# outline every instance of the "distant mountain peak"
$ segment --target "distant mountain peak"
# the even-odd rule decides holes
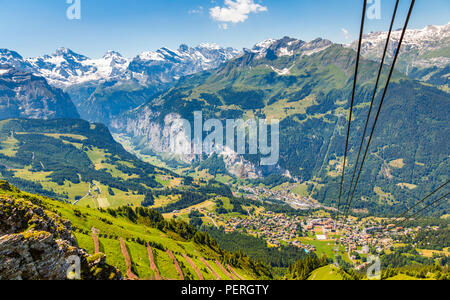
[[[212,43],[201,43],[198,47],[198,48],[202,48],[210,50],[220,50],[221,48],[218,44]]]
[[[0,57],[8,57],[8,56],[12,58],[19,59],[23,59],[23,57],[18,53],[14,51],[4,48],[0,48]]]
[[[75,59],[79,61],[81,61],[88,60],[89,58],[83,55],[76,53],[70,49],[69,48],[61,47],[57,49],[53,55],[50,56],[57,57],[62,57],[68,59]]]
[[[442,85],[448,84],[448,68],[450,65],[450,58],[447,54],[450,48],[450,23],[445,25],[429,25],[421,29],[407,29],[397,67],[402,72],[415,79],[428,82],[433,84]],[[362,55],[366,58],[377,61],[381,60],[382,54],[387,38],[388,32],[373,32],[363,36]],[[387,54],[388,59],[392,59],[396,49],[397,42],[400,38],[402,30],[393,31]],[[357,48],[357,40],[347,47]]]
[[[119,57],[122,58],[123,56],[118,52],[113,50],[109,50],[104,54],[103,58]]]
[[[316,52],[324,50],[333,44],[331,41],[318,38],[312,41],[307,42],[286,36],[280,39],[268,39],[255,45],[252,50],[244,49],[245,52],[257,54],[257,59],[271,56],[276,57],[299,55],[309,55]]]
[[[119,52],[112,50],[107,51],[104,56],[98,59],[93,59],[77,53],[67,47],[60,47],[52,54],[33,58],[25,59],[16,52],[6,49],[0,49],[0,64],[10,65],[17,69],[29,72],[46,78],[51,85],[64,88],[80,84],[102,82],[116,80],[133,80],[145,86],[157,83],[164,84],[174,81],[181,77],[217,67],[239,54],[239,51],[232,48],[224,48],[214,44],[202,44],[196,47],[191,47],[183,43],[176,51],[167,47],[163,47],[155,51],[142,52],[134,58],[125,58]]]

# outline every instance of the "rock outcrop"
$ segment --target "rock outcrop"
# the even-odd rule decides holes
[[[58,215],[39,206],[39,200],[34,198],[26,199],[16,199],[11,196],[0,196],[0,280],[63,280],[67,279],[104,280],[122,279],[122,275],[117,269],[106,264],[104,254],[89,255],[85,250],[78,247],[76,239],[72,233],[70,221],[61,219]],[[2,182],[2,189],[10,188],[7,183]],[[75,263],[79,262],[79,272],[77,277]]]

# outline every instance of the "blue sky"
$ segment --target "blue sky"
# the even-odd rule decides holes
[[[57,47],[67,47],[94,58],[100,57],[109,49],[117,50],[130,58],[143,51],[154,50],[163,46],[176,48],[183,43],[193,46],[203,43],[215,43],[240,49],[244,47],[250,48],[256,43],[269,38],[278,38],[289,36],[309,41],[317,37],[327,38],[335,42],[344,43],[349,42],[349,35],[355,39],[358,35],[363,0],[81,0],[81,20],[69,20],[66,15],[66,10],[70,5],[65,2],[74,0],[0,0],[0,47],[16,50],[25,57],[37,56],[54,52]],[[415,9],[409,28],[422,28],[429,24],[442,25],[450,22],[450,0],[417,0]],[[368,0],[381,2],[381,20],[367,19],[367,31],[387,30],[395,0]],[[400,15],[396,27],[401,27],[409,5],[409,0],[401,0]]]

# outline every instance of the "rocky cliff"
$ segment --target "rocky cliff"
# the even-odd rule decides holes
[[[13,118],[46,119],[71,118],[78,119],[79,115],[75,106],[68,95],[61,90],[50,86],[44,78],[33,75],[30,73],[19,71],[13,68],[0,66],[0,119]]]
[[[117,279],[122,279],[122,275],[117,269],[106,264],[104,254],[89,255],[86,251],[78,247],[76,239],[72,233],[70,221],[61,219],[58,215],[41,207],[40,200],[33,197],[26,199],[16,199],[12,196],[1,195],[0,200],[0,280],[64,280],[70,278],[77,278],[75,273],[70,271],[75,261],[79,259],[80,265],[80,279],[90,280]],[[7,182],[0,182],[0,188],[7,191],[14,189]]]

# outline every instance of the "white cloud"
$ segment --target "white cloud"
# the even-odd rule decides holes
[[[268,8],[259,4],[255,3],[255,0],[225,0],[224,7],[217,6],[210,9],[210,14],[213,19],[219,22],[236,24],[241,22],[245,22],[248,18],[249,14],[254,13],[267,12]],[[228,28],[227,24],[222,24],[221,28],[224,29]]]
[[[347,40],[352,40],[353,38],[352,36],[347,29],[343,28],[342,27],[342,32],[343,32],[346,39]]]

